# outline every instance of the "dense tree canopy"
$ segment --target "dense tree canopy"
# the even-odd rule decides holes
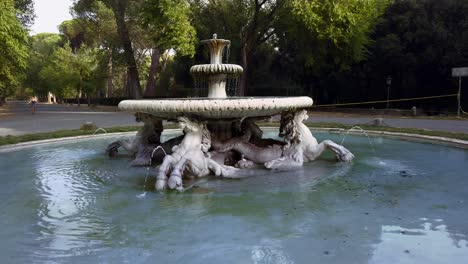
[[[163,51],[172,48],[179,54],[183,56],[188,55],[193,56],[195,52],[195,48],[196,36],[195,29],[190,22],[189,17],[189,6],[185,0],[147,0],[143,2],[140,21],[141,25],[148,33],[149,37],[153,43],[152,47]]]
[[[100,60],[99,61],[100,52],[95,48],[89,48],[85,46],[78,49],[73,52],[69,45],[64,45],[66,46],[55,49],[51,55],[47,64],[41,70],[39,74],[44,83],[47,85],[48,89],[58,96],[71,95],[77,95],[86,94],[89,100],[98,87],[102,87],[105,76],[105,72],[99,64]]]
[[[387,91],[386,78],[392,76],[390,98],[401,98],[454,93],[455,86],[449,70],[453,67],[468,66],[468,2],[459,0],[322,0],[318,1],[282,0],[75,0],[73,7],[73,19],[62,23],[60,27],[61,34],[53,36],[39,35],[31,38],[31,55],[24,84],[41,94],[51,90],[61,96],[125,96],[129,97],[180,96],[192,95],[193,81],[187,70],[194,64],[208,63],[207,50],[197,41],[209,38],[216,32],[220,38],[231,39],[231,45],[224,56],[224,62],[240,64],[244,69],[238,95],[311,95],[317,104],[324,104],[386,99]],[[20,39],[26,32],[14,15],[26,26],[32,21],[32,0],[13,1],[2,1],[10,4],[9,15],[2,9],[2,19],[14,21],[18,30],[10,30],[9,41],[0,43],[5,50],[5,43]],[[5,79],[14,84],[21,78],[18,73],[26,64],[27,50],[13,44],[10,48],[23,55],[13,57],[20,63],[1,63]],[[454,107],[450,98],[437,101],[402,103],[391,106]],[[59,76],[70,78],[65,82]],[[385,105],[371,105],[378,108]]]
[[[54,52],[57,48],[64,45],[64,41],[63,37],[58,34],[50,33],[41,33],[30,37],[30,57],[28,61],[27,69],[26,73],[26,77],[23,82],[23,86],[31,89],[38,95],[46,95],[50,91],[54,91],[49,86],[48,80],[43,78],[40,74],[43,68],[49,64],[50,58]],[[61,74],[61,72],[57,72],[57,74]]]
[[[16,14],[18,18],[25,27],[31,27],[34,22],[36,15],[35,17],[34,8],[34,1],[32,0],[14,0],[15,4]]]
[[[372,0],[368,1],[344,0],[304,1],[299,0],[290,1],[291,12],[295,19],[294,23],[302,29],[306,36],[310,37],[315,45],[307,47],[302,47],[306,58],[306,64],[313,65],[324,61],[319,57],[329,56],[333,56],[333,60],[338,66],[349,67],[350,63],[357,62],[365,58],[367,46],[371,43],[369,35],[373,30],[379,17],[384,13],[385,9],[389,2],[388,0]]]
[[[342,82],[346,82],[357,93],[354,97],[365,99],[384,99],[386,92],[385,78],[392,76],[391,98],[402,98],[451,94],[457,91],[455,79],[451,77],[451,67],[468,67],[468,48],[466,44],[468,40],[468,1],[450,0],[443,1],[431,0],[418,1],[414,0],[396,0],[386,11],[371,38],[374,43],[369,49],[370,55],[366,60],[352,68],[354,74],[342,75]],[[436,110],[440,108],[455,108],[455,98],[393,104],[392,106],[409,108],[415,106]],[[462,94],[466,105],[468,98],[467,93]],[[340,87],[339,94],[345,94],[344,89]],[[348,100],[354,100],[352,95],[347,95]]]
[[[28,46],[27,32],[16,16],[16,12],[13,0],[1,0],[0,3],[0,102],[6,97],[12,95],[19,83],[21,75],[27,64],[28,52]]]

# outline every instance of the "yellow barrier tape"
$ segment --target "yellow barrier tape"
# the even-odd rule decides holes
[[[422,100],[427,99],[440,98],[457,96],[459,94],[449,94],[447,95],[431,96],[423,97],[409,98],[397,99],[387,100],[373,101],[363,102],[347,103],[331,104],[319,105],[315,105],[315,107],[320,107],[339,106],[351,105],[370,104],[379,103],[396,102],[403,101]]]

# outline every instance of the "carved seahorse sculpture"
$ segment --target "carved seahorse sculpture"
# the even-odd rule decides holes
[[[217,176],[230,177],[235,177],[236,168],[219,164],[210,158],[208,151],[211,147],[211,138],[210,133],[206,126],[206,123],[198,120],[185,117],[178,117],[179,125],[184,132],[184,136],[180,144],[173,147],[172,154],[166,156],[158,170],[157,179],[155,186],[157,190],[162,190],[166,188],[181,190],[183,189],[182,180],[183,176],[190,177],[203,177],[212,173]]]
[[[154,117],[148,114],[140,113],[136,113],[135,116],[137,122],[142,122],[144,123],[143,127],[139,130],[134,138],[128,139],[118,140],[109,144],[106,150],[107,154],[112,157],[118,154],[118,149],[121,147],[127,151],[131,155],[135,156],[135,158],[130,165],[135,166],[142,166],[151,164],[151,160],[153,151],[156,147],[160,146],[164,149],[166,153],[171,153],[171,149],[173,145],[177,144],[181,141],[182,137],[178,138],[175,138],[163,143],[160,142],[160,137],[163,130],[162,120]],[[153,158],[153,159],[162,161],[163,156],[163,152],[157,152]]]
[[[284,112],[281,117],[280,130],[279,136],[284,138],[284,144],[278,144],[274,142],[268,146],[259,146],[249,141],[235,140],[231,141],[229,145],[225,145],[223,151],[233,150],[238,152],[244,157],[236,166],[243,168],[254,166],[254,164],[262,164],[269,169],[287,169],[302,166],[303,163],[314,160],[323,153],[324,150],[329,149],[336,153],[337,160],[348,162],[352,160],[354,156],[351,152],[342,146],[335,143],[329,140],[325,140],[319,144],[307,126],[302,122],[308,118],[306,110],[294,112]]]
[[[326,149],[328,149],[334,152],[338,161],[349,162],[354,159],[354,155],[347,149],[343,146],[336,143],[330,140],[325,140],[320,143],[318,143],[316,139],[312,134],[310,130],[303,122],[308,119],[307,111],[305,110],[294,112],[287,112],[283,113],[281,119],[280,134],[285,140],[286,144],[283,148],[282,157],[269,161],[264,164],[266,168],[273,169],[286,169],[299,166],[302,166],[303,162],[307,162],[312,161],[319,157]]]

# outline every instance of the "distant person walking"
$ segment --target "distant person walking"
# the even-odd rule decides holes
[[[36,97],[32,97],[30,101],[31,106],[32,114],[35,114],[36,110],[36,107],[37,101]]]

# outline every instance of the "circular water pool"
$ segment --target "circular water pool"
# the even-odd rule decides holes
[[[0,187],[0,200],[2,216],[0,220],[0,254],[3,263],[97,263],[320,263],[465,263],[468,258],[468,151],[449,147],[376,137],[372,138],[373,149],[365,136],[347,136],[345,144],[357,157],[352,164],[336,163],[330,154],[295,171],[287,172],[256,171],[254,176],[238,180],[204,179],[194,183],[194,187],[183,193],[154,193],[154,169],[127,167],[130,159],[125,157],[110,159],[104,155],[103,151],[112,138],[88,139],[84,141],[53,143],[46,146],[36,146],[0,153],[1,182]],[[315,133],[318,140],[327,138],[340,142],[343,136],[320,133]],[[174,136],[176,132],[170,132],[166,137]],[[267,135],[273,137],[275,133],[271,131]]]

